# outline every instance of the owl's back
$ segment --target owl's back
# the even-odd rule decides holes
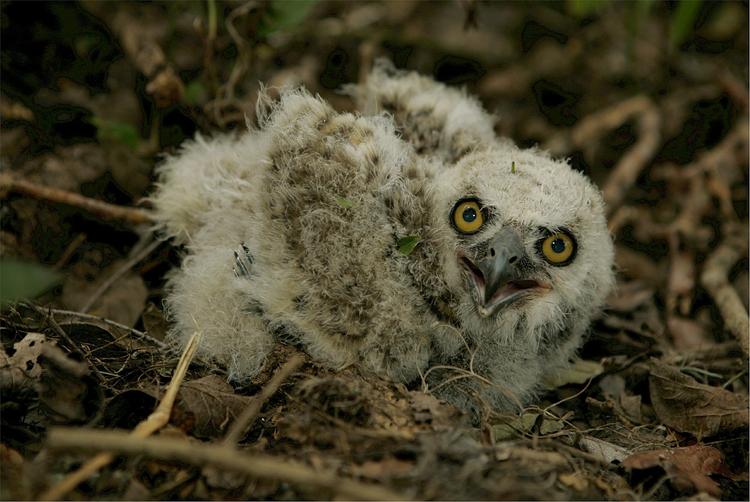
[[[408,258],[398,253],[397,240],[408,232],[397,217],[400,210],[421,211],[423,202],[404,186],[418,182],[421,160],[410,145],[397,138],[390,118],[338,114],[327,104],[303,91],[284,92],[279,102],[267,105],[260,118],[261,128],[241,138],[224,138],[207,142],[200,139],[161,167],[162,185],[153,200],[163,229],[184,242],[197,263],[196,253],[222,265],[209,275],[186,263],[172,281],[171,308],[181,334],[189,324],[190,311],[200,308],[191,296],[196,288],[222,288],[216,277],[233,270],[235,277],[227,278],[245,306],[243,315],[257,316],[270,332],[302,342],[313,357],[337,367],[361,361],[365,367],[403,381],[415,377],[426,363],[428,343],[425,322],[430,310],[415,289],[407,270]],[[247,275],[224,263],[235,263],[237,250],[247,255]],[[216,332],[209,344],[231,344],[230,338]]]

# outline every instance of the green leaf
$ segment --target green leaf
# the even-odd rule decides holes
[[[672,49],[676,48],[686,40],[693,29],[696,19],[701,7],[702,0],[681,0],[678,5],[675,13],[671,21],[669,45]]]
[[[204,86],[200,80],[197,79],[190,82],[186,85],[185,91],[184,98],[187,103],[192,106],[197,106],[201,104],[206,101],[207,96],[207,92]]]
[[[62,275],[48,267],[37,264],[25,262],[13,258],[1,257],[0,262],[0,304],[5,305],[9,303],[25,299],[31,299],[43,293],[59,282]]]
[[[336,203],[341,207],[345,209],[348,209],[353,207],[354,206],[354,202],[346,198],[341,197],[336,199]]]
[[[130,124],[109,120],[99,117],[93,117],[91,122],[97,129],[97,139],[103,143],[122,143],[133,149],[137,147],[140,137],[138,131]]]
[[[410,255],[421,241],[418,235],[410,235],[400,238],[397,243],[398,249],[400,253],[406,256]]]
[[[269,11],[258,28],[258,35],[264,37],[275,32],[294,28],[304,20],[312,8],[317,2],[317,0],[274,0],[271,4]]]
[[[587,17],[598,12],[610,2],[607,0],[567,0],[567,6],[568,12],[577,17],[582,18]]]

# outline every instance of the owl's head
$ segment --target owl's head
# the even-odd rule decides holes
[[[573,322],[588,322],[592,314],[601,307],[613,284],[613,245],[607,228],[603,201],[597,188],[583,175],[573,170],[564,162],[558,161],[537,150],[521,150],[509,144],[499,144],[490,149],[469,154],[453,166],[442,171],[435,180],[433,226],[439,236],[445,282],[458,302],[458,315],[466,328],[484,331],[513,326],[524,321],[526,331],[561,330],[571,328]]]

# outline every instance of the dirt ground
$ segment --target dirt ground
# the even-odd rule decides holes
[[[97,2],[1,2],[0,164],[2,313],[0,317],[0,495],[4,499],[339,499],[748,500],[748,2],[621,2],[577,0],[556,3],[430,2],[206,1],[159,3]],[[580,353],[581,361],[518,416],[486,410],[478,426],[415,383],[405,387],[360,374],[355,367],[337,372],[318,366],[293,346],[280,346],[252,384],[233,388],[221,367],[164,348],[167,325],[162,309],[166,273],[180,263],[181,249],[149,235],[148,197],[161,156],[195,134],[240,129],[254,121],[259,86],[305,85],[341,110],[354,109],[350,98],[336,91],[344,84],[360,81],[380,56],[451,85],[464,86],[498,116],[496,131],[523,146],[539,145],[591,177],[602,188],[616,247],[618,286]]]

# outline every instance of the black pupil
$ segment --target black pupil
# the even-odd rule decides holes
[[[562,253],[565,249],[565,242],[560,238],[556,238],[551,244],[551,249],[556,253]]]
[[[475,209],[471,207],[468,207],[463,211],[462,216],[463,220],[466,222],[470,223],[476,220],[477,216],[477,213]]]

